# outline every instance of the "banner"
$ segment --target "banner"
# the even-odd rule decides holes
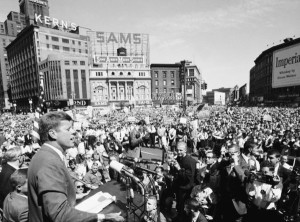
[[[207,110],[202,110],[204,111],[200,111],[197,115],[198,118],[201,119],[208,119],[210,116],[210,112]]]
[[[181,124],[186,124],[187,123],[187,119],[186,118],[182,118],[181,116],[180,121]]]

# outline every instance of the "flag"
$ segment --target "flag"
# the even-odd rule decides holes
[[[197,111],[201,111],[203,108],[205,104],[202,104],[198,106]]]
[[[40,117],[43,113],[42,114],[43,108],[43,104],[45,100],[44,99],[44,91],[42,85],[40,85],[39,96],[38,104],[36,109],[35,112],[34,123],[32,133],[31,133],[33,141],[36,143],[39,143],[40,139],[39,130],[39,121]]]

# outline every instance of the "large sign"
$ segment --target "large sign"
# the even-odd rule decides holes
[[[274,52],[273,57],[273,66],[272,87],[275,88],[293,86],[300,85],[300,44],[298,44],[282,49],[280,49]]]
[[[43,1],[39,0],[30,0],[30,2],[36,3],[42,5],[47,6],[47,3]]]
[[[214,104],[217,105],[225,105],[225,93],[223,92],[214,91]]]
[[[122,57],[124,57],[122,60],[123,63],[137,63],[150,64],[149,57],[149,35],[140,33],[126,33],[114,32],[92,31],[87,31],[87,35],[89,39],[90,47],[90,55],[97,55],[97,61],[94,56],[94,61],[98,63],[107,63],[107,61],[113,62],[115,63],[119,61],[117,54],[117,49],[124,48],[121,52]]]
[[[36,14],[35,15],[35,21],[37,24],[48,25],[53,27],[57,26],[62,28],[62,29],[75,31],[77,29],[77,25],[74,23],[57,19],[56,18],[52,18],[48,16],[44,16]]]

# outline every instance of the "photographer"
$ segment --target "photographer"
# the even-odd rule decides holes
[[[283,186],[278,175],[274,175],[274,169],[271,163],[267,162],[262,167],[261,171],[254,173],[250,173],[247,180],[246,189],[246,193],[248,194],[249,200],[248,215],[247,213],[246,221],[267,221],[265,220],[272,221],[280,221],[279,215],[276,210],[275,202],[279,200],[281,196]]]

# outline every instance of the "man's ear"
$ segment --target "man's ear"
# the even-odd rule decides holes
[[[57,138],[57,134],[55,130],[54,129],[50,129],[48,133],[48,135],[51,139],[56,140]]]

